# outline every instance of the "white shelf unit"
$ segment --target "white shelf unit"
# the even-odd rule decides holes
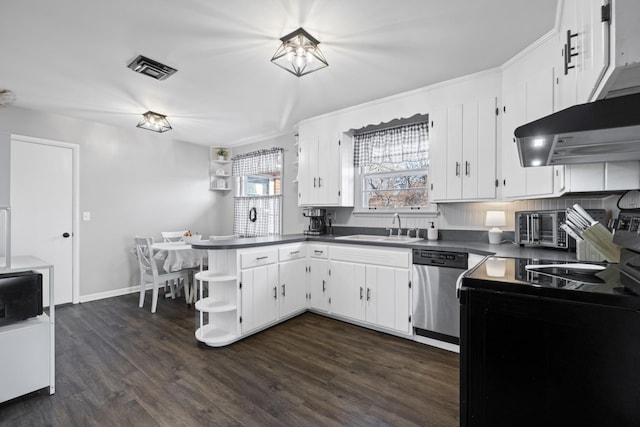
[[[0,380],[0,403],[46,387],[49,389],[49,394],[55,394],[55,320],[54,285],[54,266],[32,256],[11,257],[10,268],[0,269],[0,273],[9,273],[36,270],[49,270],[49,313],[22,321],[13,323],[0,327]],[[0,265],[6,265],[6,260],[0,256]]]
[[[227,160],[231,155],[230,150],[226,147],[227,157],[223,160],[219,160],[217,153],[219,148],[214,147],[210,147],[209,176],[210,185],[209,189],[213,191],[220,191],[225,192],[231,190],[231,167],[231,160]]]
[[[239,339],[238,296],[238,282],[236,272],[236,250],[208,250],[209,269],[197,273],[194,278],[199,282],[198,299],[194,305],[198,313],[198,327],[195,333],[196,339],[212,347],[219,347],[227,345]]]

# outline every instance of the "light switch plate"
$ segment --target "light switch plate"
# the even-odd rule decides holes
[[[82,215],[83,221],[90,221],[91,219],[91,212],[87,211],[84,211]]]

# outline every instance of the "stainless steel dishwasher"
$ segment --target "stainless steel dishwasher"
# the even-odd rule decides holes
[[[413,276],[412,280],[413,298],[413,319],[414,334],[454,344],[459,344],[460,330],[460,308],[456,288],[456,283],[459,276],[482,260],[481,256],[461,252],[441,251],[429,249],[413,249]]]

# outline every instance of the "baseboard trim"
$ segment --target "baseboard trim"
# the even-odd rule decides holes
[[[140,287],[139,285],[124,288],[103,292],[85,295],[80,297],[79,302],[81,303],[99,300],[109,298],[120,296],[133,293],[139,293]],[[146,288],[147,290],[152,289],[153,284],[148,284]]]

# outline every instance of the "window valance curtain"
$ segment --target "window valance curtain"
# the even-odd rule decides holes
[[[272,173],[281,170],[282,164],[282,160],[283,148],[274,147],[269,149],[264,149],[237,155],[232,158],[232,176],[247,176]]]
[[[422,122],[368,133],[358,134],[354,136],[354,165],[357,167],[388,163],[396,163],[420,161],[428,157],[428,123]]]

